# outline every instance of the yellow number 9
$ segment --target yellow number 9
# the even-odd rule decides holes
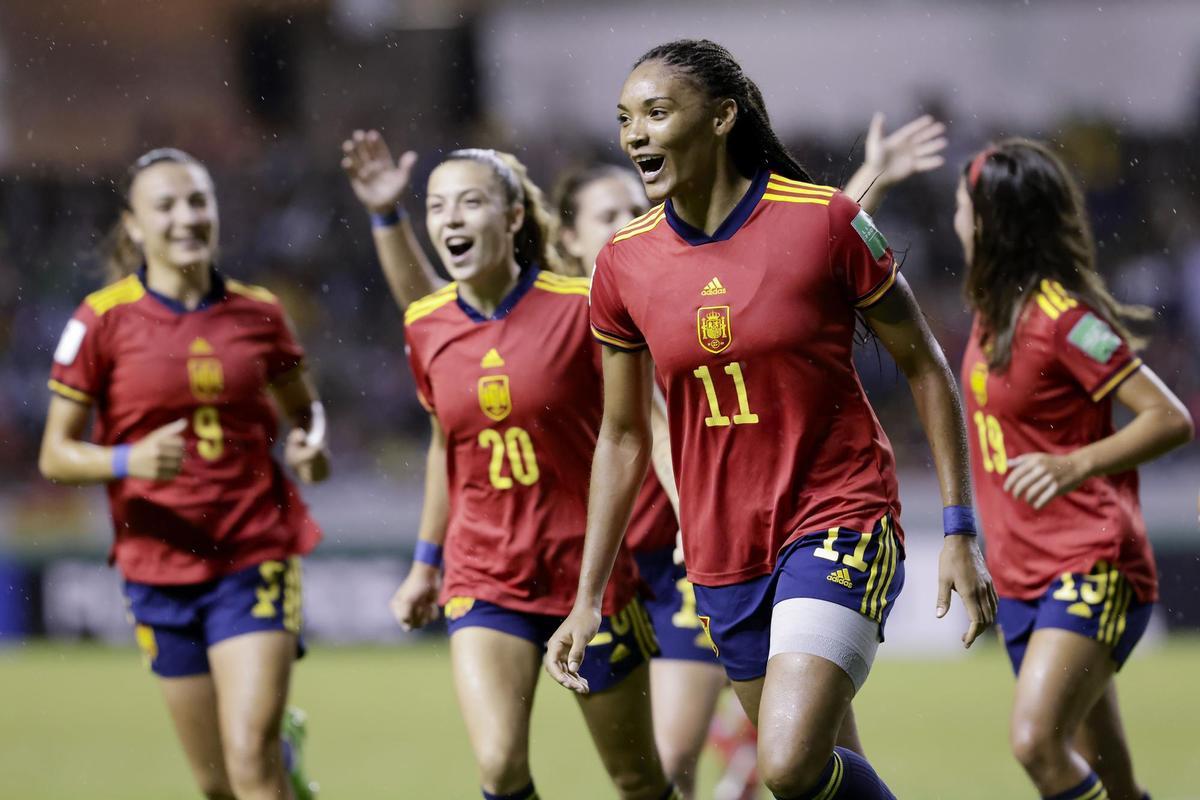
[[[196,409],[193,418],[193,429],[198,439],[197,450],[204,460],[213,461],[219,459],[223,453],[223,430],[220,423],[217,409],[213,406],[202,406]]]

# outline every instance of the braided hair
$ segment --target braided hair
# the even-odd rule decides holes
[[[634,68],[650,61],[659,61],[680,71],[695,82],[712,99],[733,99],[737,107],[737,120],[729,136],[728,151],[738,172],[749,179],[763,169],[769,169],[794,180],[812,182],[810,175],[794,158],[772,129],[762,93],[757,85],[744,71],[728,50],[711,40],[681,39],[654,47],[635,62]]]

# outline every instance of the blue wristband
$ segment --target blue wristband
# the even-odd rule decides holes
[[[128,466],[131,448],[131,445],[125,444],[112,447],[112,459],[111,464],[114,478],[121,479],[128,477]]]
[[[955,505],[944,507],[943,512],[943,526],[945,535],[975,535],[977,534],[972,506]]]
[[[413,557],[414,561],[423,563],[438,568],[442,567],[443,559],[443,547],[432,542],[425,540],[419,539],[417,543]]]
[[[369,214],[372,228],[385,228],[397,226],[403,218],[403,212],[398,205],[387,212],[381,213],[372,212]]]

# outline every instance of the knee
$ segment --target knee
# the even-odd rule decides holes
[[[1048,770],[1056,770],[1067,753],[1069,746],[1066,735],[1051,724],[1043,721],[1023,719],[1014,719],[1010,735],[1010,747],[1015,758],[1032,776]]]
[[[660,757],[666,777],[676,786],[685,797],[692,797],[695,781],[695,775],[699,759],[700,753],[668,747],[660,747]]]
[[[531,780],[527,754],[497,742],[477,754],[477,759],[481,783],[484,790],[496,794],[506,794],[522,790]]]
[[[227,769],[231,782],[236,789],[261,786],[273,782],[276,773],[282,769],[282,750],[278,733],[256,730],[245,730],[229,736],[224,748]]]
[[[758,768],[761,779],[776,797],[789,797],[802,795],[816,786],[832,754],[832,748],[827,751],[802,744],[778,746],[764,745],[761,738],[758,753]]]
[[[667,781],[661,764],[658,758],[652,755],[623,759],[621,764],[609,766],[609,776],[620,798],[624,800],[655,800],[661,796],[665,789]]]

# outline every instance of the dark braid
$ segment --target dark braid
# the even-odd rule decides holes
[[[764,168],[774,171],[794,180],[813,182],[808,173],[794,158],[772,129],[762,94],[755,82],[745,74],[730,52],[720,45],[710,40],[681,39],[655,47],[638,59],[634,66],[657,60],[682,71],[699,84],[703,91],[714,99],[730,98],[736,102],[738,117],[729,136],[728,150],[736,168],[744,177],[752,177]]]

